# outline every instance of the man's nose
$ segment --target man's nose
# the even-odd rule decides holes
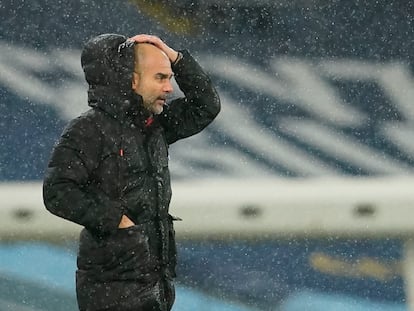
[[[164,85],[163,91],[167,93],[169,93],[173,92],[173,88],[172,84],[170,80],[167,80]]]

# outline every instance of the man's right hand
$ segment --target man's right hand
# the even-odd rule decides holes
[[[176,61],[178,56],[178,52],[170,47],[163,41],[158,37],[153,35],[144,34],[140,34],[130,38],[128,38],[138,43],[149,43],[154,45],[163,51],[167,56],[170,60],[171,64],[172,63]]]
[[[135,223],[129,219],[126,215],[123,215],[119,224],[118,228],[126,228],[131,227],[135,225]]]

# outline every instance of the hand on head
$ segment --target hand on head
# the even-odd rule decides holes
[[[170,62],[174,62],[176,60],[178,56],[178,52],[173,49],[163,42],[159,37],[151,35],[145,34],[140,34],[129,38],[129,39],[134,41],[138,43],[148,43],[152,44],[157,47],[165,53],[170,60]]]

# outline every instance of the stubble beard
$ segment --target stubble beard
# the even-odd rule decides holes
[[[157,115],[161,114],[163,112],[163,108],[164,104],[160,105],[158,102],[158,99],[155,100],[151,102],[145,102],[144,105],[146,109],[152,113],[152,114]]]

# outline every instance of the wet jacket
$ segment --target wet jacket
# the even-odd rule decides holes
[[[131,90],[131,79],[133,68],[133,45],[128,44],[125,37],[117,35],[102,35],[87,43],[81,57],[86,79],[89,84],[88,99],[90,110],[70,122],[54,149],[45,175],[43,191],[45,207],[52,213],[83,226],[80,238],[77,278],[78,300],[86,301],[92,287],[95,294],[101,282],[133,282],[144,285],[160,275],[170,278],[175,276],[176,254],[173,223],[168,210],[171,197],[170,176],[168,166],[168,145],[201,131],[215,118],[220,109],[219,98],[207,75],[187,51],[181,51],[182,59],[172,67],[177,83],[186,97],[174,100],[165,107],[163,112],[152,119],[142,104],[142,98]],[[117,229],[123,214],[128,216],[136,225],[126,229]],[[117,301],[116,297],[101,300],[102,307],[107,307],[110,301]],[[125,290],[120,290],[119,295],[125,295]]]

